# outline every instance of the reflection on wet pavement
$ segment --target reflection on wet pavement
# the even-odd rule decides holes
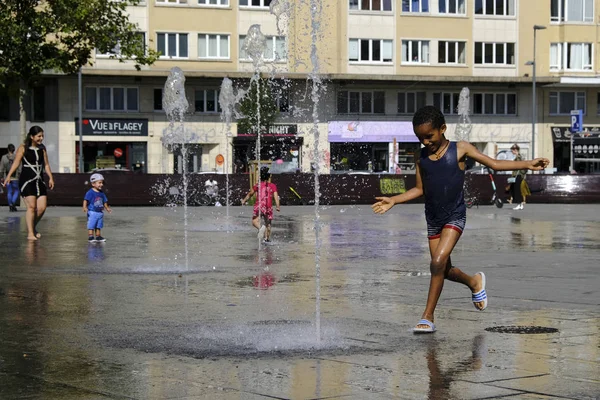
[[[205,399],[313,399],[317,398],[406,399],[554,398],[593,399],[600,395],[600,329],[599,254],[600,217],[595,206],[531,205],[521,212],[485,207],[469,210],[467,227],[453,254],[453,262],[469,272],[486,271],[491,307],[484,313],[475,312],[464,288],[447,282],[436,315],[437,332],[430,336],[414,336],[410,331],[422,312],[430,275],[422,205],[406,205],[385,216],[372,215],[368,206],[324,207],[322,212],[321,289],[322,338],[315,337],[314,236],[314,210],[310,207],[284,207],[273,227],[273,245],[258,248],[255,231],[249,226],[251,208],[233,208],[228,221],[224,210],[212,207],[190,209],[189,241],[190,265],[186,269],[183,257],[183,217],[178,209],[122,208],[106,218],[106,243],[87,244],[85,220],[74,208],[50,208],[39,229],[45,236],[38,242],[25,241],[24,215],[0,211],[0,399],[82,399],[111,398],[159,399],[168,398]],[[555,334],[519,335],[486,332],[484,328],[503,325],[556,327]]]

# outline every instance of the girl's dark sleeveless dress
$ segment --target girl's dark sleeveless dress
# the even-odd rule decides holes
[[[444,155],[438,160],[430,160],[428,149],[422,149],[420,157],[420,168],[425,200],[425,214],[428,225],[440,230],[447,224],[465,227],[464,223],[466,219],[466,206],[464,200],[463,190],[465,171],[460,169],[458,161],[458,151],[456,142],[450,142]]]
[[[19,180],[19,185],[21,189],[21,196],[25,197],[32,196],[40,197],[47,195],[46,186],[42,178],[45,161],[43,148],[39,147],[30,147],[25,150],[22,161],[22,171]]]

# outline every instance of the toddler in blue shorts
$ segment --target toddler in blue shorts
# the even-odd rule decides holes
[[[107,240],[101,236],[101,230],[103,227],[103,223],[104,209],[111,214],[112,211],[108,204],[107,197],[102,191],[104,183],[104,179],[102,175],[98,173],[95,173],[91,176],[90,181],[92,187],[85,195],[83,203],[83,210],[87,215],[88,240],[90,243],[95,242],[104,242]]]

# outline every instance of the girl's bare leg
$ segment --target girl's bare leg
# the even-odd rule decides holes
[[[430,265],[431,277],[426,308],[423,314],[422,318],[433,322],[435,309],[443,288],[445,278],[468,286],[473,293],[481,290],[481,277],[479,274],[472,276],[466,274],[459,269],[452,266],[450,255],[460,237],[460,233],[453,229],[446,228],[442,230],[440,238],[433,239],[429,241],[430,252],[432,261]],[[427,325],[417,325],[418,328],[427,328]],[[478,303],[478,307],[482,307],[484,303]]]

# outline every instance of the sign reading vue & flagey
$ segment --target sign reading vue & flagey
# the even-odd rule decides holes
[[[120,119],[98,118],[84,118],[82,121],[82,131],[83,135],[102,136],[148,136],[148,119]],[[76,130],[76,135],[79,135],[79,125],[77,117],[75,120]]]

